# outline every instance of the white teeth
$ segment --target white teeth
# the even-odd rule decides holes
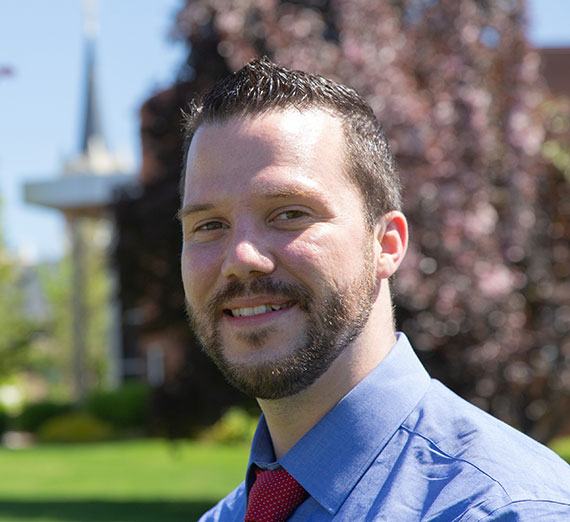
[[[231,310],[231,315],[235,317],[252,316],[261,314],[282,309],[288,307],[288,304],[278,305],[261,305],[253,307],[236,308]]]

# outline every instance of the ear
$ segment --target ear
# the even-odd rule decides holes
[[[391,211],[386,214],[377,224],[375,228],[376,260],[377,274],[380,279],[387,279],[393,275],[401,264],[407,250],[408,242],[408,225],[405,217],[400,211]]]

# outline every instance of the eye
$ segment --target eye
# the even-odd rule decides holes
[[[209,221],[207,222],[199,225],[194,228],[195,232],[206,231],[204,232],[219,230],[225,227],[225,226],[222,222],[218,221]]]
[[[309,226],[313,223],[313,215],[309,209],[303,208],[289,208],[285,209],[281,208],[276,210],[268,223],[279,229],[296,231],[301,230]]]
[[[195,243],[205,243],[217,240],[222,236],[224,232],[230,226],[224,221],[212,219],[213,220],[202,220],[192,225],[185,228],[183,223],[183,228],[184,240]]]
[[[287,210],[277,215],[274,219],[274,221],[289,221],[301,218],[306,216],[306,213],[300,210],[296,209],[290,209],[292,210]]]

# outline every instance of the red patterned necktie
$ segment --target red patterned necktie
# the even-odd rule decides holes
[[[255,472],[257,476],[249,494],[247,509],[244,522],[285,522],[300,503],[307,498],[308,494],[298,482],[283,468],[275,470],[261,470],[256,468]]]

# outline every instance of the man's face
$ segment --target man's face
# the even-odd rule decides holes
[[[372,234],[365,222],[361,196],[343,174],[344,136],[339,120],[322,111],[301,112],[289,110],[201,126],[193,138],[188,156],[182,217],[183,231],[182,273],[189,315],[206,351],[235,386],[257,398],[276,399],[295,394],[311,384],[327,370],[342,350],[354,340],[365,326],[378,289],[372,251]]]

